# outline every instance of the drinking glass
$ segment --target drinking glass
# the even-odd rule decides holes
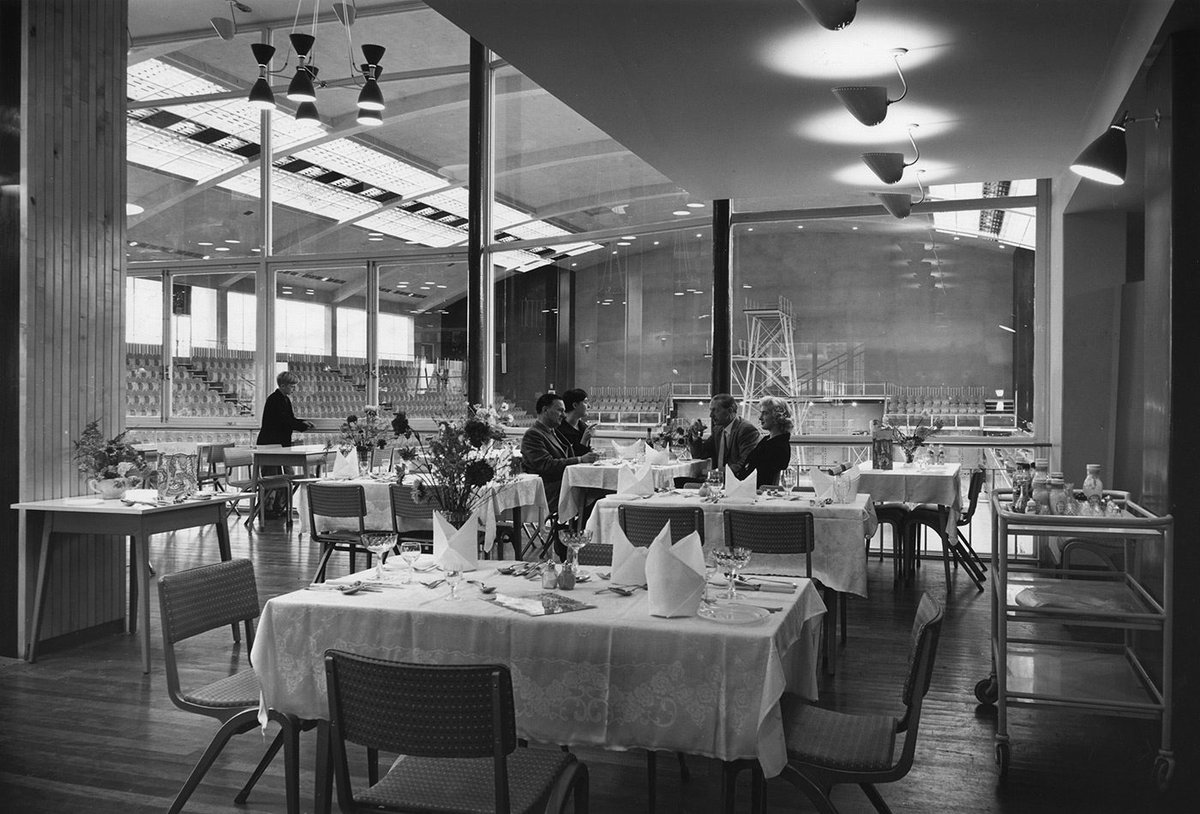
[[[790,465],[781,471],[779,483],[783,490],[790,493],[796,485],[796,477],[794,469]]]
[[[736,547],[729,550],[729,559],[730,577],[727,598],[731,600],[741,597],[735,586],[741,570],[748,565],[751,557],[751,550],[743,547]]]
[[[419,559],[421,552],[421,547],[418,541],[407,540],[401,543],[400,550],[401,557],[407,565],[407,571],[404,583],[411,584],[413,580],[414,569],[416,561]]]
[[[461,598],[457,595],[457,588],[462,579],[463,573],[458,566],[445,567],[444,571],[446,582],[449,587],[449,593],[446,598],[449,601],[456,601]]]
[[[375,578],[382,581],[385,568],[385,556],[395,547],[397,535],[391,532],[369,532],[363,534],[363,542],[370,552],[377,557],[376,571]]]
[[[714,551],[705,558],[705,579],[704,592],[702,601],[707,604],[713,602],[709,592],[711,580],[720,569],[718,552]]]

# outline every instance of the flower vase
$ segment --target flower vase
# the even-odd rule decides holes
[[[371,448],[363,446],[358,446],[356,450],[358,461],[359,472],[360,476],[366,476],[370,474],[371,468]]]
[[[905,458],[906,464],[910,464],[914,463],[915,455],[915,448],[910,448],[906,446],[902,448]]]
[[[447,510],[444,514],[448,522],[456,529],[460,529],[469,521],[471,514],[470,510],[461,509]]]
[[[129,486],[129,481],[125,478],[107,478],[105,479],[88,479],[88,485],[92,492],[96,493],[104,500],[117,500],[123,498]]]

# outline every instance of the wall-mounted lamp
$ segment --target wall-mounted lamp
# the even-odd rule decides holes
[[[1132,118],[1126,110],[1119,120],[1111,125],[1106,132],[1093,141],[1070,166],[1071,170],[1082,177],[1109,185],[1119,185],[1124,184],[1127,164],[1126,125],[1137,122],[1154,121],[1156,129],[1161,121],[1161,114],[1157,109],[1152,117]]]
[[[855,19],[857,0],[798,0],[801,6],[823,27],[830,30],[839,30],[849,25]]]
[[[908,136],[916,154],[911,162],[905,162],[903,153],[885,152],[862,153],[861,157],[863,161],[884,184],[894,184],[901,180],[905,168],[916,163],[921,156],[911,131],[919,125],[909,124]]]
[[[832,92],[858,121],[867,126],[875,126],[886,118],[888,106],[905,98],[907,94],[907,85],[899,65],[899,57],[907,53],[907,49],[897,48],[890,51],[902,84],[902,94],[895,99],[888,99],[886,86],[848,86],[832,88]]]
[[[921,203],[925,200],[926,192],[920,181],[920,176],[925,170],[919,170],[916,179],[920,194],[920,199],[913,200],[909,193],[884,192],[876,192],[872,193],[889,213],[897,219],[903,219],[909,216],[913,205]]]
[[[214,17],[210,18],[210,23],[222,40],[232,40],[237,34],[236,11],[240,11],[244,13],[252,13],[252,8],[242,3],[235,0],[229,0],[230,12],[230,18]]]
[[[581,347],[586,351],[590,351],[592,344],[591,340],[585,340],[580,342]]]

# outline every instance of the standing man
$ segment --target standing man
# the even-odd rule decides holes
[[[524,434],[521,444],[522,463],[525,471],[539,475],[542,479],[547,501],[552,514],[557,512],[563,474],[566,466],[581,463],[591,463],[599,459],[599,455],[593,451],[575,457],[557,431],[564,419],[565,408],[562,396],[555,393],[547,393],[539,397],[535,405],[537,420]]]
[[[714,465],[723,475],[726,466],[732,467],[735,473],[740,473],[751,453],[758,443],[760,435],[755,426],[737,415],[737,403],[730,394],[717,394],[710,400],[710,415],[713,433],[692,446],[693,457],[711,459]]]

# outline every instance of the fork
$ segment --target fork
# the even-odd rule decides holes
[[[426,582],[422,581],[421,585],[422,584],[426,587],[431,589],[435,588],[439,586],[445,581],[444,578],[439,578]]]

